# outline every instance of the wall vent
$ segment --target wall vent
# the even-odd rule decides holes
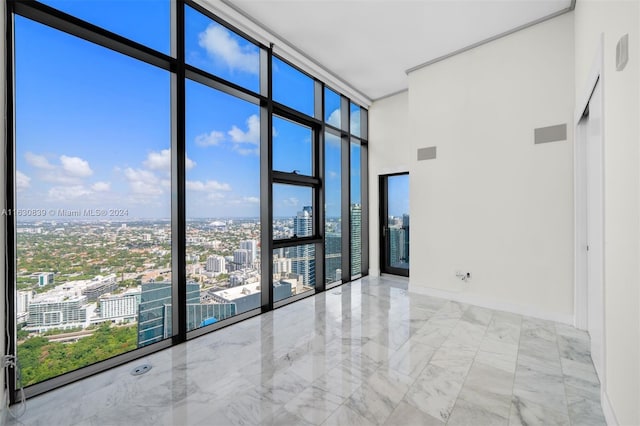
[[[539,144],[558,141],[562,141],[567,139],[567,124],[561,124],[552,126],[534,129],[534,143]]]
[[[433,147],[427,147],[418,149],[417,152],[417,160],[420,161],[434,159],[436,158],[436,146],[431,146]]]

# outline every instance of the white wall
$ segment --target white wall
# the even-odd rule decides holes
[[[411,272],[410,287],[412,291],[440,294],[474,303],[567,322],[573,321],[573,157],[574,43],[573,14],[566,14],[409,74],[409,136],[392,149],[409,151],[411,182]],[[534,129],[563,123],[568,125],[568,141],[534,145]],[[417,162],[416,149],[436,145],[437,159]],[[472,279],[466,284],[454,276],[456,268],[471,273]],[[392,120],[388,134],[396,123]]]
[[[380,274],[379,225],[379,184],[378,179],[380,175],[403,172],[408,172],[410,163],[414,158],[415,153],[408,149],[409,135],[408,93],[405,91],[390,97],[374,102],[369,108],[369,199],[370,211],[369,216],[370,238],[370,247],[369,272],[373,277]]]
[[[640,296],[638,288],[640,284],[640,178],[639,119],[640,115],[639,94],[639,6],[637,1],[588,1],[578,0],[575,10],[576,97],[583,95],[587,78],[602,33],[604,37],[603,95],[604,99],[605,241],[605,347],[606,355],[604,395],[603,402],[608,421],[623,424],[640,424]],[[615,68],[616,43],[625,33],[629,33],[630,53],[629,62],[624,71],[618,73]]]
[[[5,307],[6,303],[5,286],[5,278],[4,274],[5,268],[5,243],[6,239],[5,234],[4,217],[0,217],[0,302],[0,331],[2,338],[0,338],[0,354],[5,355]],[[0,55],[3,59],[0,62],[0,81],[2,81],[0,101],[0,117],[2,117],[2,135],[6,135],[4,125],[6,118],[6,112],[5,77],[6,61],[4,36],[3,40],[0,44]],[[4,163],[4,154],[0,158],[0,210],[5,208],[4,204],[5,194],[4,170],[6,170],[6,166]],[[5,375],[3,370],[0,375],[0,420],[1,422],[5,414],[3,411],[5,398]],[[5,34],[5,1],[0,3],[0,34]],[[5,137],[2,137],[3,142]]]

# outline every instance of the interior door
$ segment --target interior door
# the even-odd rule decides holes
[[[604,331],[604,258],[603,247],[604,243],[603,226],[604,219],[603,208],[604,203],[603,172],[602,119],[602,103],[601,84],[597,82],[589,103],[588,114],[585,118],[587,121],[583,139],[586,146],[586,211],[587,233],[587,321],[588,329],[591,339],[591,355],[595,366],[600,376],[604,365],[603,355]]]
[[[409,277],[410,249],[409,182],[409,173],[385,175],[380,176],[380,255],[381,272]]]

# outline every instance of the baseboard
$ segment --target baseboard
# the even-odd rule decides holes
[[[455,301],[496,310],[547,320],[570,325],[574,325],[574,319],[573,315],[543,311],[530,306],[525,306],[483,297],[476,295],[466,293],[454,292],[428,287],[424,287],[410,286],[408,291],[416,293]]]
[[[7,423],[8,421],[8,411],[6,405],[5,407],[6,401],[6,391],[3,387],[1,390],[0,388],[0,424],[3,425]]]
[[[601,388],[601,404],[607,425],[610,426],[618,426],[619,424],[612,406],[607,393],[606,394],[606,390]]]

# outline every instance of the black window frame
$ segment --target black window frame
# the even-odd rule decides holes
[[[298,300],[351,281],[350,258],[350,232],[342,231],[342,281],[325,286],[324,273],[325,223],[324,210],[324,133],[329,129],[341,138],[342,188],[341,223],[349,223],[350,192],[348,179],[350,175],[349,150],[351,139],[349,113],[352,100],[282,57],[274,55],[274,46],[261,43],[242,31],[232,26],[192,0],[171,0],[171,51],[168,55],[34,0],[6,0],[5,23],[7,118],[5,122],[6,182],[6,207],[14,209],[16,205],[15,170],[15,123],[14,16],[20,16],[168,71],[171,76],[171,169],[172,299],[172,335],[169,339],[133,350],[26,387],[25,396],[29,398],[181,343]],[[186,115],[185,96],[187,79],[191,80],[260,106],[260,149],[261,307],[217,323],[193,330],[187,330],[186,258]],[[186,63],[185,56],[185,7],[190,7],[259,47],[260,56],[259,93]],[[316,290],[274,303],[272,281],[274,249],[302,244],[315,244]],[[280,183],[313,188],[313,212],[314,234],[310,236],[275,241],[272,237],[273,215],[273,183]],[[310,127],[313,135],[312,176],[276,171],[272,169],[273,115]],[[273,100],[272,81],[272,60],[274,56],[311,78],[314,83],[314,114],[310,116]],[[17,355],[16,316],[16,216],[5,218],[7,266],[4,272],[7,283],[7,354]],[[359,274],[365,276],[368,270],[368,227],[367,110],[361,106],[361,140],[362,246],[362,269]],[[341,100],[341,129],[329,125],[324,121],[325,87],[338,94]],[[11,403],[15,403],[20,397],[15,369],[9,369],[7,384]]]

